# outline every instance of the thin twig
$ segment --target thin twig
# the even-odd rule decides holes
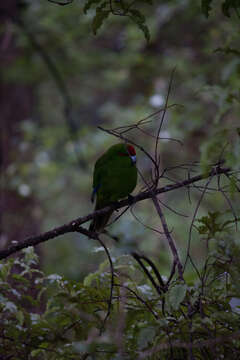
[[[214,175],[214,173],[213,173],[208,180],[205,186],[205,187],[202,192],[196,207],[194,211],[194,212],[191,223],[189,233],[187,249],[187,253],[183,268],[185,270],[190,253],[191,242],[192,236],[192,232],[195,219],[201,203],[206,192],[208,186],[212,179]]]
[[[155,145],[155,155],[154,157],[156,165],[155,168],[155,183],[156,187],[158,186],[158,182],[160,178],[159,175],[160,159],[161,161],[160,154],[158,154],[159,136],[161,131],[164,120],[168,106],[168,102],[170,94],[173,81],[174,71],[175,73],[175,68],[174,68],[171,74],[168,88],[167,95],[165,103],[163,112],[160,123],[158,128]]]
[[[66,2],[63,2],[55,0],[47,0],[48,2],[56,4],[62,6],[68,5],[72,3],[73,3],[74,0],[66,0]]]
[[[135,219],[137,221],[144,227],[161,235],[165,234],[164,233],[157,229],[145,224],[142,220],[141,222],[141,218],[140,220],[139,218],[134,212],[133,208],[130,209],[131,213]]]
[[[182,280],[184,280],[183,275],[183,269],[174,241],[169,231],[165,218],[163,213],[156,195],[153,192],[152,196],[152,200],[155,207],[160,218],[164,231],[166,237],[168,241],[169,246],[173,255],[174,261],[175,261],[178,268],[179,278]]]
[[[162,293],[162,289],[156,282],[151,274],[143,263],[142,260],[142,256],[134,252],[131,253],[131,254],[138,263],[143,270],[150,281],[155,289],[160,296]]]
[[[151,312],[155,319],[158,319],[158,316],[145,300],[144,300],[133,290],[127,286],[119,284],[114,284],[114,286],[121,287],[125,288],[126,289],[130,292],[135,295],[135,296],[141,303],[145,305],[147,309]]]
[[[102,327],[100,331],[100,335],[102,333],[105,327],[106,322],[109,316],[110,316],[112,303],[113,294],[114,280],[114,268],[112,260],[108,249],[102,240],[101,240],[98,235],[96,240],[101,244],[104,249],[108,259],[110,267],[111,275],[110,293],[109,297],[107,314],[106,315],[104,319]]]
[[[159,284],[161,288],[161,289],[164,293],[166,291],[165,286],[165,284],[158,270],[153,262],[148,258],[144,255],[138,255],[138,257],[146,261],[151,267],[153,271],[159,282]],[[135,254],[136,256],[136,253]]]
[[[98,126],[99,129],[103,131],[120,139],[133,145],[141,151],[150,159],[154,166],[157,166],[154,159],[143,147],[139,145],[135,142],[131,140],[126,138],[126,137],[121,134],[116,133],[115,130],[112,130],[106,129],[100,126]]]

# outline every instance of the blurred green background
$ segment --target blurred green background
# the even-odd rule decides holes
[[[93,207],[90,201],[93,168],[97,157],[118,140],[98,129],[98,125],[109,128],[133,124],[161,108],[164,104],[172,70],[176,68],[168,104],[178,104],[167,111],[161,137],[181,140],[183,145],[171,140],[161,140],[161,170],[201,160],[201,165],[192,168],[192,175],[200,173],[204,165],[214,152],[217,160],[227,141],[231,142],[224,151],[231,166],[238,167],[239,143],[229,131],[238,126],[240,90],[239,18],[235,13],[229,18],[223,15],[217,0],[214,4],[209,19],[201,13],[200,2],[187,0],[157,1],[152,5],[142,5],[141,10],[145,15],[152,38],[148,44],[139,28],[126,17],[110,16],[102,26],[97,36],[93,35],[91,27],[94,11],[83,14],[84,1],[76,1],[66,6],[61,6],[45,1],[10,1],[6,13],[2,12],[3,21],[0,27],[0,57],[1,159],[2,170],[1,183],[1,250],[10,243],[53,228],[92,211]],[[112,255],[126,254],[133,250],[142,251],[159,263],[162,274],[167,276],[171,258],[164,236],[144,227],[144,223],[161,231],[159,220],[150,201],[144,201],[134,206],[133,211],[142,224],[128,212],[109,228],[111,233],[118,236],[121,241],[117,244],[106,238]],[[69,234],[49,241],[39,247],[42,268],[48,273],[58,273],[78,281],[95,269],[105,256],[95,241],[78,234]],[[182,257],[186,251],[190,223],[201,193],[198,189],[192,190],[190,203],[186,188],[162,195],[163,204],[189,217],[183,217],[166,208],[165,214]],[[219,211],[232,218],[229,206],[221,193],[208,193],[201,205],[197,218],[211,211]],[[205,255],[206,243],[193,232],[192,255],[198,265]],[[154,152],[154,139],[135,130],[130,133],[131,138],[150,152]],[[170,180],[164,179],[160,185],[187,178],[189,166],[167,172]],[[149,179],[151,164],[143,153],[138,152],[138,168]],[[161,116],[155,116],[145,129],[152,134],[156,134]],[[140,180],[134,195],[143,187]],[[232,198],[237,213],[239,206]],[[66,105],[71,112],[66,113]],[[220,48],[226,51],[215,51]]]

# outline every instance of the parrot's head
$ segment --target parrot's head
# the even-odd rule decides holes
[[[126,149],[127,147],[127,151],[130,157],[133,164],[137,163],[136,162],[136,153],[135,148],[131,145],[127,144]]]
[[[128,144],[118,144],[114,146],[113,146],[117,152],[118,155],[121,156],[125,156],[130,157],[132,164],[135,165],[136,163],[136,153],[135,149],[132,145]]]

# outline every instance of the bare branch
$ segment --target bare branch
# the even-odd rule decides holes
[[[185,280],[183,278],[183,269],[174,241],[169,231],[165,218],[159,203],[157,196],[154,193],[152,196],[152,200],[159,216],[164,230],[165,235],[168,241],[168,243],[173,255],[174,261],[176,264],[178,268],[179,277],[181,280]]]
[[[143,257],[143,256],[136,254],[138,253],[132,252],[131,254],[138,263],[145,273],[148,278],[159,295],[161,295],[163,291],[163,289],[161,285],[160,286],[158,285],[149,271],[143,263],[142,261]],[[146,260],[146,256],[145,259],[143,260]],[[164,287],[164,282],[163,285]],[[162,279],[161,280],[162,282]]]
[[[61,0],[57,1],[59,0],[47,0],[48,2],[56,4],[62,6],[68,5],[72,3],[73,3],[74,0],[67,0],[64,2],[59,1]]]
[[[158,319],[159,318],[157,313],[155,313],[153,309],[152,309],[148,303],[148,302],[143,299],[132,289],[127,286],[119,284],[114,284],[114,286],[118,287],[122,287],[126,289],[133,294],[134,294],[134,295],[139,301],[145,305],[148,310],[152,313],[155,319]]]
[[[108,129],[106,129],[100,126],[98,126],[99,129],[122,140],[132,144],[133,145],[145,154],[151,161],[156,168],[157,165],[153,157],[141,146],[140,146],[135,142],[131,140],[126,138],[126,137],[121,134],[123,133],[119,133],[114,130]]]
[[[116,210],[128,206],[130,206],[134,203],[148,199],[159,194],[164,193],[178,189],[215,175],[226,174],[230,174],[232,170],[229,168],[214,167],[209,174],[201,174],[180,182],[173,184],[167,185],[163,187],[156,189],[154,192],[151,190],[141,192],[131,199],[125,199],[104,208],[96,211],[85,216],[83,216],[71,221],[67,224],[57,227],[49,231],[39,235],[29,237],[20,242],[18,242],[4,250],[0,251],[0,260],[6,258],[20,250],[28,247],[37,245],[41,243],[57,237],[64,234],[74,232],[78,232],[90,238],[98,240],[98,235],[80,226],[89,221],[98,215],[102,215],[106,213],[111,210]]]
[[[207,188],[210,183],[211,182],[214,175],[213,173],[208,180],[202,192],[199,200],[195,209],[191,223],[189,233],[188,243],[187,248],[187,253],[186,258],[184,264],[184,269],[186,268],[187,262],[189,258],[190,254],[191,242],[192,237],[192,233],[194,222],[196,218],[197,213],[199,209],[200,205],[207,190]],[[192,261],[191,261],[192,263],[194,262]]]
[[[159,153],[158,155],[159,138],[162,127],[166,113],[168,107],[168,103],[172,85],[175,68],[174,68],[171,74],[170,80],[168,88],[167,95],[165,103],[163,112],[160,123],[158,127],[155,145],[155,157],[154,155],[156,165],[155,168],[155,183],[156,187],[158,186],[158,182],[160,178],[159,173],[160,160],[161,160]]]
[[[110,267],[111,275],[110,293],[109,297],[107,314],[106,315],[103,322],[103,325],[100,331],[100,335],[104,330],[104,328],[107,320],[110,314],[111,310],[112,300],[113,296],[114,278],[114,269],[112,260],[108,249],[102,240],[97,235],[97,239],[102,246],[103,247],[108,259]]]

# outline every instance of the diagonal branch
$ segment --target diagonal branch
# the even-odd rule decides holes
[[[211,171],[207,174],[201,174],[193,177],[186,180],[165,186],[154,190],[150,190],[141,192],[131,199],[125,199],[104,208],[96,211],[85,216],[80,217],[72,221],[67,224],[57,227],[49,231],[39,235],[29,237],[1,251],[0,252],[0,260],[6,258],[22,249],[26,248],[30,246],[34,246],[64,234],[74,232],[78,232],[90,238],[98,240],[98,235],[82,227],[81,225],[100,215],[104,214],[111,210],[116,210],[133,204],[143,200],[150,199],[154,196],[156,196],[159,194],[171,191],[181,188],[207,178],[212,177],[218,175],[225,174],[231,175],[232,170],[228,167],[224,168],[218,167],[213,167]]]
[[[155,207],[160,218],[163,229],[173,256],[174,262],[174,264],[176,264],[178,268],[179,278],[184,281],[183,276],[183,267],[180,260],[174,241],[169,231],[165,218],[158,200],[157,196],[153,193],[152,198],[153,203]]]
[[[67,0],[64,2],[59,1],[55,0],[46,0],[49,2],[62,6],[68,5],[72,3],[73,3],[74,0]]]

